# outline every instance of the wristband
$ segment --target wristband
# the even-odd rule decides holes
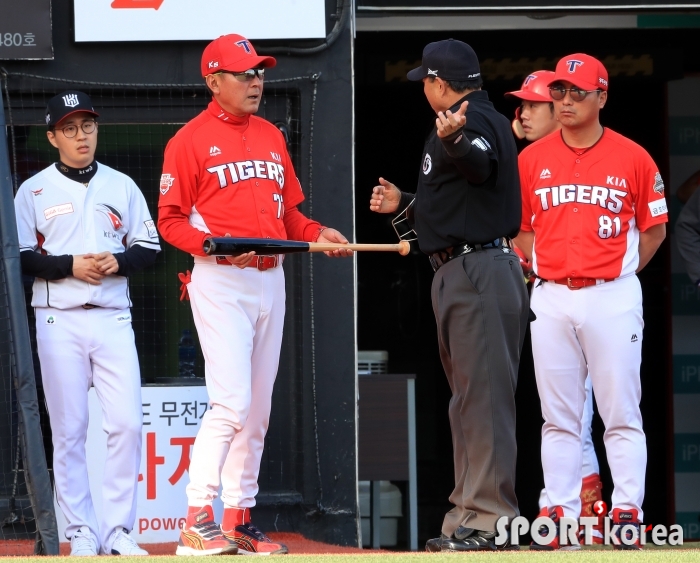
[[[322,226],[313,237],[311,241],[312,242],[317,242],[322,232],[328,228]]]

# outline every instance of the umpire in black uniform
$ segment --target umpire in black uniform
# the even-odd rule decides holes
[[[426,140],[415,194],[404,193],[383,178],[373,191],[369,209],[381,213],[407,212],[422,251],[428,255],[435,271],[431,294],[437,325],[441,359],[452,391],[449,412],[453,440],[455,484],[450,500],[454,507],[444,518],[440,537],[427,541],[427,551],[456,551],[514,549],[518,546],[495,544],[496,521],[503,515],[511,519],[519,514],[515,490],[516,448],[515,425],[515,395],[519,362],[528,316],[528,298],[517,256],[509,247],[509,239],[518,234],[521,215],[521,201],[516,149],[509,120],[495,110],[482,86],[479,62],[470,45],[451,39],[428,44],[423,51],[422,66],[407,73],[409,80],[422,80],[427,100],[437,115],[436,126]]]

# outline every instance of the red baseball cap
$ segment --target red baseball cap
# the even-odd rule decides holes
[[[549,90],[549,83],[554,79],[555,73],[551,71],[541,70],[532,73],[526,77],[519,91],[506,92],[505,97],[515,97],[525,101],[536,102],[552,102]]]
[[[550,87],[554,82],[563,81],[567,81],[579,88],[587,90],[594,90],[599,89],[604,91],[608,91],[608,74],[603,64],[598,60],[592,56],[581,53],[577,53],[562,58],[556,66],[555,75],[549,83]]]
[[[276,59],[269,56],[258,56],[250,41],[238,34],[227,34],[219,37],[208,44],[203,53],[201,63],[201,71],[203,77],[223,70],[235,72],[242,72],[257,67],[270,68],[276,66]]]

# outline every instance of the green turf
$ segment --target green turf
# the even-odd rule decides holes
[[[293,563],[452,563],[458,562],[463,563],[467,557],[470,563],[496,563],[500,561],[523,563],[544,563],[551,562],[563,557],[579,563],[618,563],[630,561],[634,563],[700,563],[700,547],[677,546],[670,548],[648,548],[640,552],[613,551],[609,548],[597,549],[587,549],[577,552],[560,552],[552,553],[534,552],[524,549],[519,552],[458,554],[429,554],[424,552],[414,553],[375,553],[340,555],[291,555],[274,557],[275,561]],[[19,563],[65,563],[66,557],[13,557],[11,561]],[[174,556],[151,556],[150,559],[157,558],[159,563],[182,563],[186,558]],[[138,557],[118,557],[119,563],[143,563],[149,560]],[[224,563],[216,557],[212,563]]]

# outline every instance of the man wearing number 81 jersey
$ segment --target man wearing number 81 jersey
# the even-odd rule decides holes
[[[647,264],[664,239],[667,214],[663,182],[654,161],[641,146],[601,125],[598,116],[608,97],[608,74],[601,62],[583,53],[561,58],[549,86],[557,118],[562,126],[561,133],[548,136],[523,150],[519,158],[523,208],[521,230],[515,242],[532,261],[537,277],[530,305],[537,317],[531,328],[536,377],[545,422],[542,433],[542,461],[550,515],[579,519],[581,508],[581,418],[585,396],[584,381],[588,370],[605,430],[604,441],[614,484],[611,516],[615,522],[638,524],[642,519],[646,458],[646,446],[640,410],[641,388],[639,374],[643,325],[641,287],[635,274]],[[570,549],[579,547],[562,545],[555,539],[547,549]]]

